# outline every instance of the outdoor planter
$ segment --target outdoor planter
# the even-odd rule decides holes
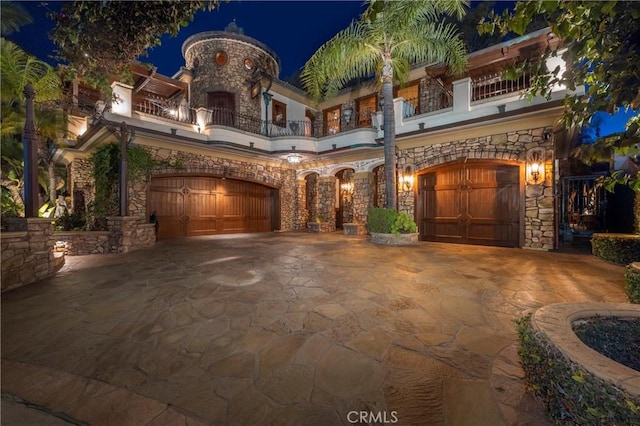
[[[401,245],[408,245],[413,244],[418,242],[418,233],[398,234],[400,235],[381,233],[377,233],[371,232],[371,237],[370,241],[377,244],[386,245],[392,245],[396,246]]]

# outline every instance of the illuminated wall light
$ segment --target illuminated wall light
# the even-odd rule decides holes
[[[291,164],[297,164],[301,162],[302,158],[302,156],[298,154],[289,154],[287,157],[287,161]]]
[[[413,165],[406,165],[401,169],[398,177],[399,181],[399,186],[403,191],[408,192],[412,191],[414,182],[413,169]]]
[[[348,182],[343,182],[341,185],[341,189],[343,193],[347,194],[352,193],[354,188],[353,183],[354,182],[346,181]]]
[[[545,148],[534,148],[528,151],[526,157],[526,180],[529,185],[539,185],[544,183],[545,179]]]

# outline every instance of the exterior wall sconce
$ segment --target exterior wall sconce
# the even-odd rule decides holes
[[[301,162],[302,158],[302,156],[296,153],[295,154],[296,147],[294,146],[292,146],[292,150],[293,152],[286,157],[287,161],[291,164],[297,164]]]
[[[341,190],[343,193],[344,194],[349,194],[353,193],[354,185],[353,187],[353,182],[349,181],[348,181],[341,183]]]
[[[403,191],[408,192],[412,191],[414,182],[414,171],[412,165],[405,165],[400,169],[399,178],[399,186]]]
[[[533,148],[527,152],[526,161],[526,179],[528,184],[535,185],[542,184],[545,180],[545,148]]]
[[[353,108],[349,108],[346,108],[343,112],[344,119],[346,124],[349,124],[351,120],[353,113]]]

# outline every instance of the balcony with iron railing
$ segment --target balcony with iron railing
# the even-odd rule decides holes
[[[264,120],[258,116],[221,108],[192,108],[187,105],[175,104],[165,99],[143,96],[117,87],[121,99],[130,99],[130,110],[112,111],[118,114],[131,117],[133,112],[138,112],[138,118],[173,128],[178,127],[193,135],[201,133],[203,138],[243,140],[240,134],[233,135],[234,130],[261,136],[266,146],[275,146],[272,139],[289,137],[310,139],[306,142],[297,142],[297,146],[307,145],[346,147],[364,143],[365,139],[373,143],[383,137],[383,112],[366,109],[358,111],[351,106],[342,106],[333,117],[318,116],[316,120],[305,118],[301,120]],[[462,78],[452,82],[447,86],[429,88],[427,92],[422,92],[416,97],[406,99],[394,98],[395,135],[419,132],[484,118],[500,120],[504,113],[549,101],[539,96],[530,101],[522,98],[522,92],[530,86],[530,73],[526,71],[516,79],[509,79],[501,72],[495,68],[482,75]],[[566,88],[558,86],[552,94],[552,100],[561,100],[566,92]],[[304,113],[291,108],[290,115]],[[315,142],[311,139],[323,139]]]
[[[329,120],[325,123],[318,120],[312,121],[308,118],[304,120],[266,121],[254,116],[223,108],[193,108],[186,106],[179,106],[153,99],[144,98],[136,100],[134,108],[137,112],[177,122],[199,126],[224,126],[263,136],[272,137],[292,136],[301,137],[319,138],[327,136],[332,136],[344,131],[362,128],[375,128],[375,114],[368,111],[354,113],[348,121],[344,116]]]
[[[508,78],[506,71],[502,71],[492,72],[472,79],[472,101],[479,101],[509,94],[519,94],[530,87],[530,68],[526,67],[521,69],[514,78]]]

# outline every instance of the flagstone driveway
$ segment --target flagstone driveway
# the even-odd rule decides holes
[[[92,424],[170,424],[178,418],[206,424],[235,425],[289,424],[312,425],[350,424],[356,422],[441,425],[545,424],[541,408],[526,394],[517,358],[514,319],[542,305],[558,302],[625,302],[623,268],[605,263],[589,255],[538,252],[525,250],[422,242],[412,247],[376,246],[362,237],[346,237],[339,234],[278,233],[163,240],[150,249],[117,255],[70,257],[55,278],[2,295],[2,391],[57,413]]]

